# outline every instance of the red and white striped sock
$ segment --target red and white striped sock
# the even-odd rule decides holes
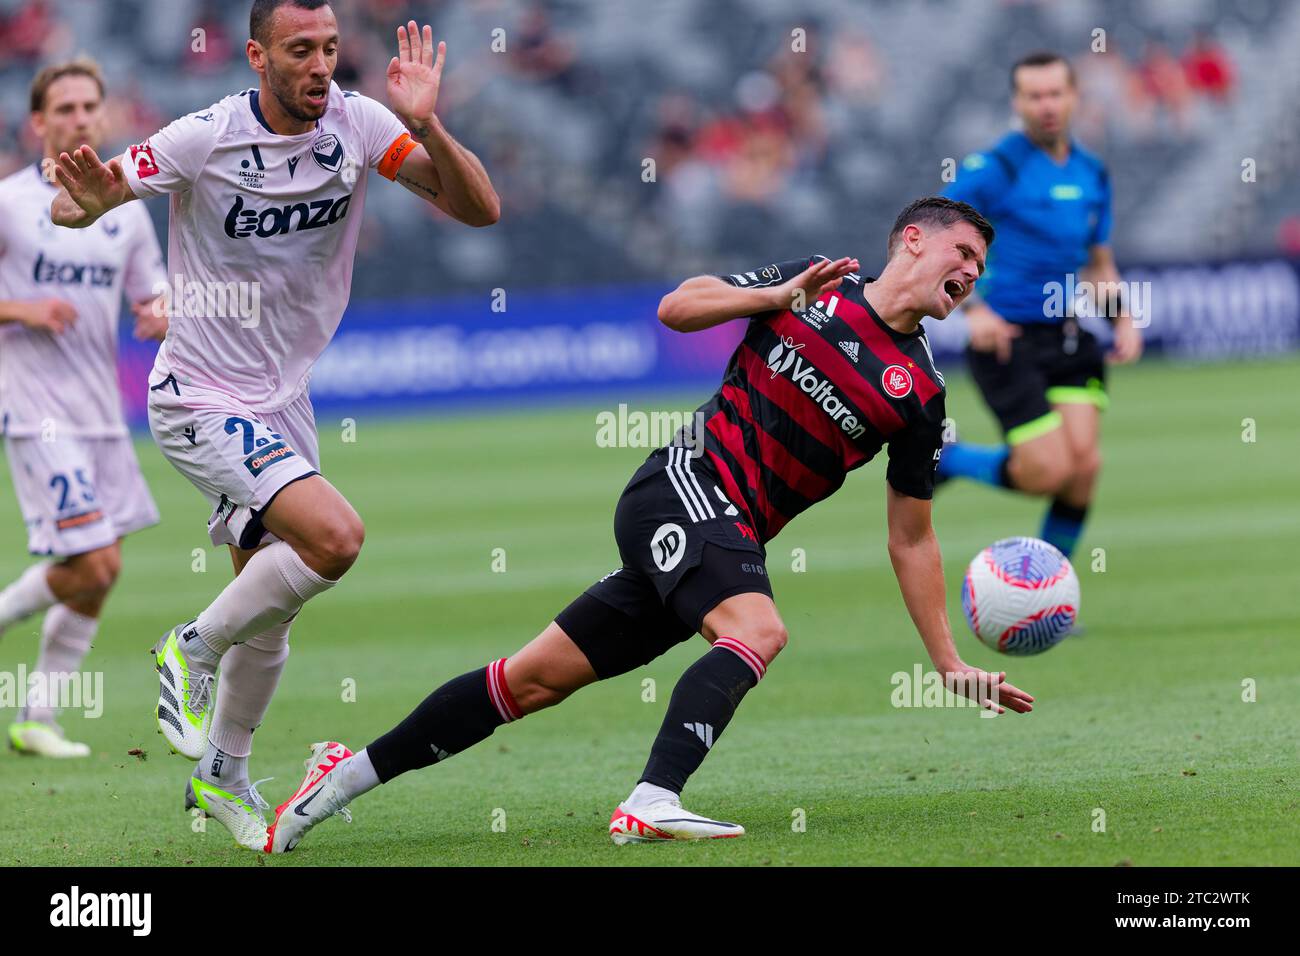
[[[502,719],[506,723],[521,719],[524,715],[510,691],[505,679],[505,668],[506,658],[502,658],[490,663],[487,668],[487,682],[489,695],[495,708]]]

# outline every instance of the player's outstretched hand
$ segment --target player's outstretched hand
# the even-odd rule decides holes
[[[413,20],[397,29],[399,55],[391,60],[387,70],[387,91],[392,110],[413,131],[426,127],[433,116],[439,92],[447,45],[441,41],[436,46],[436,61],[431,26],[425,25],[421,31]]]
[[[1114,341],[1111,349],[1107,356],[1107,360],[1114,364],[1126,364],[1134,362],[1141,357],[1143,349],[1143,340],[1141,331],[1134,326],[1131,319],[1122,319],[1115,324],[1114,331]]]
[[[59,184],[72,203],[65,202],[62,194],[56,197],[51,208],[52,219],[56,225],[74,228],[88,226],[109,210],[133,198],[119,159],[115,158],[105,165],[90,146],[84,144],[70,153],[60,153],[54,172]]]
[[[976,351],[996,353],[999,362],[1005,364],[1010,360],[1013,340],[1022,333],[1019,327],[1006,321],[990,309],[986,307],[982,309],[966,309],[971,349]]]
[[[21,322],[29,329],[46,331],[56,335],[60,334],[75,323],[78,317],[76,309],[70,304],[62,300],[50,298],[29,303]]]
[[[822,296],[838,288],[846,276],[860,269],[859,261],[850,257],[835,260],[818,260],[801,273],[775,289],[777,299],[782,303],[782,307],[802,312],[810,304]]]
[[[944,675],[946,688],[976,701],[981,706],[998,714],[1004,714],[1007,708],[1017,713],[1031,713],[1034,697],[1005,681],[1005,672],[987,672],[977,668],[963,665],[946,671]]]

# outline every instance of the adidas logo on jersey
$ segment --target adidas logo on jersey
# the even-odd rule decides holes
[[[854,341],[842,341],[838,343],[840,348],[851,359],[854,364],[857,364],[859,356],[859,343]]]
[[[713,741],[714,732],[711,725],[697,722],[692,723],[688,722],[683,724],[685,728],[695,734],[705,745],[707,749],[711,749]]]

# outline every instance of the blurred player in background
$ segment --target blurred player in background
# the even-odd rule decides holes
[[[1142,338],[1122,301],[1094,302],[1114,324],[1114,346],[1106,357],[1092,334],[1080,328],[1072,302],[1047,290],[1077,288],[1083,282],[1119,284],[1119,276],[1110,246],[1111,190],[1106,167],[1070,137],[1070,121],[1078,98],[1070,64],[1054,53],[1037,53],[1019,60],[1011,70],[1012,102],[1024,131],[1009,133],[990,150],[968,156],[945,196],[975,205],[996,227],[1000,242],[976,291],[964,308],[971,334],[967,354],[973,378],[1000,424],[1007,444],[990,448],[954,443],[945,448],[939,466],[940,480],[961,477],[1052,499],[1039,535],[1070,557],[1081,535],[1100,471],[1100,412],[1107,407],[1106,362],[1129,363],[1141,356]]]
[[[333,83],[340,41],[334,13],[324,0],[254,0],[246,53],[260,85],[174,122],[107,166],[88,148],[59,156],[58,178],[64,189],[52,206],[56,223],[85,229],[110,209],[135,199],[170,193],[170,270],[201,290],[255,286],[260,292],[260,315],[213,310],[214,297],[175,305],[172,326],[150,379],[149,415],[152,433],[166,458],[206,496],[213,511],[208,527],[213,543],[230,545],[237,577],[196,619],[173,629],[156,646],[159,729],[174,749],[199,763],[186,788],[186,807],[197,806],[226,825],[241,846],[260,850],[266,842],[265,807],[247,773],[253,733],[265,714],[287,658],[290,623],[306,601],[334,586],[358,557],[365,529],[349,502],[319,472],[318,438],[307,386],[312,366],[333,336],[347,303],[370,167],[462,222],[479,226],[496,222],[500,204],[480,161],[453,139],[434,113],[446,50],[412,22],[398,29],[398,54],[388,66],[389,108]],[[222,673],[214,713],[212,697],[218,663]]]
[[[49,556],[0,592],[0,631],[31,615],[45,611],[34,682],[22,712],[8,730],[10,746],[22,753],[58,757],[86,757],[89,747],[66,739],[55,721],[55,702],[48,693],[51,675],[77,672],[94,638],[104,604],[121,568],[121,538],[158,522],[158,512],[142,476],[124,420],[117,375],[118,325],[123,293],[133,305],[136,338],[162,339],[168,322],[153,302],[165,277],[160,246],[147,212],[140,206],[105,216],[95,229],[73,234],[56,228],[50,218],[55,157],[83,143],[98,147],[107,133],[102,76],[93,60],[80,59],[44,68],[33,81],[30,93],[31,128],[43,146],[43,159],[0,181],[0,427],[32,554]]]
[[[404,773],[434,764],[487,738],[499,726],[560,702],[587,684],[633,671],[699,633],[713,646],[679,678],[640,781],[612,815],[608,830],[615,843],[741,837],[743,826],[683,810],[679,795],[788,639],[767,575],[764,545],[794,517],[839,490],[848,474],[888,447],[886,486],[889,553],[905,604],[933,664],[954,689],[998,712],[1030,712],[1032,696],[961,661],[950,634],[939,545],[930,521],[933,476],[942,441],[945,391],[920,322],[925,315],[945,317],[966,298],[980,273],[993,230],[970,206],[931,196],[904,209],[890,231],[888,262],[878,281],[859,276],[857,259],[814,256],[727,276],[696,276],[662,299],[659,318],[675,331],[695,332],[745,317],[749,325],[717,392],[695,415],[700,425],[650,455],[623,492],[615,512],[615,537],[624,565],[595,583],[518,653],[444,683],[395,728],[355,755],[337,741],[316,744],[300,789],[277,810],[268,851],[287,852],[314,824],[343,811],[352,799]]]

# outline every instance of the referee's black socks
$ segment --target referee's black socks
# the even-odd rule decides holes
[[[1040,534],[1041,539],[1053,545],[1067,557],[1071,558],[1081,534],[1088,510],[1087,506],[1080,507],[1068,504],[1057,497],[1052,503],[1044,518]]]

